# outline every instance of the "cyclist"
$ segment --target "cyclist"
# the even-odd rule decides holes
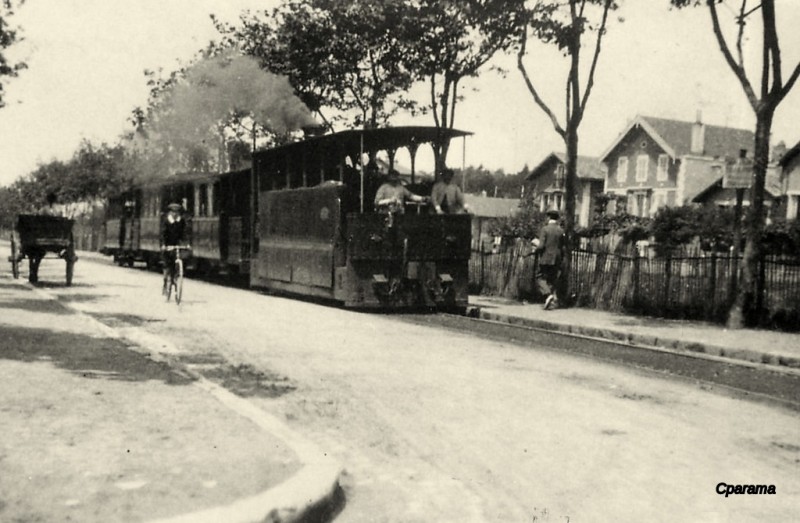
[[[169,283],[174,267],[177,251],[167,249],[170,247],[180,246],[185,244],[186,236],[186,221],[183,216],[183,207],[178,203],[170,203],[167,207],[167,211],[161,224],[160,235],[160,245],[164,267],[164,280],[165,288]]]

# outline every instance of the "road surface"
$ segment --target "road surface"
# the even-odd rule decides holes
[[[251,397],[259,407],[281,417],[343,463],[346,471],[342,484],[347,500],[337,522],[631,521],[791,521],[800,508],[800,420],[797,413],[727,396],[694,383],[551,351],[534,345],[488,340],[470,334],[406,323],[391,315],[366,314],[191,280],[186,281],[182,306],[162,301],[159,274],[84,260],[77,263],[74,287],[63,287],[63,262],[45,260],[40,271],[45,291],[128,336],[189,361],[221,355],[233,365],[247,364],[272,376],[281,393]],[[717,493],[720,484],[774,484],[776,494],[723,496]]]

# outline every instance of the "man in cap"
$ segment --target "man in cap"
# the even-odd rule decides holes
[[[160,237],[160,245],[162,253],[162,260],[164,264],[164,273],[165,283],[170,275],[173,268],[176,254],[174,250],[168,250],[167,247],[172,247],[185,245],[186,241],[186,222],[183,216],[183,208],[181,204],[172,202],[167,207],[167,211],[161,224]]]
[[[547,222],[543,227],[538,239],[534,240],[535,253],[539,255],[536,280],[539,291],[545,297],[544,309],[549,310],[558,306],[558,301],[556,289],[561,261],[562,251],[564,244],[564,232],[558,223],[559,213],[557,209],[552,209],[547,212]]]
[[[386,212],[390,212],[404,213],[404,205],[406,201],[423,202],[428,198],[414,194],[401,184],[399,172],[393,169],[388,172],[387,181],[380,186],[375,196],[374,203],[376,210]]]

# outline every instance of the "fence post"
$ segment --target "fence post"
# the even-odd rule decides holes
[[[766,273],[767,255],[763,250],[760,254],[758,270],[758,280],[756,286],[757,291],[756,300],[756,315],[759,325],[765,325],[768,316],[767,311],[764,310],[764,306],[766,287]]]
[[[712,246],[710,276],[709,280],[710,286],[710,311],[708,319],[711,320],[715,320],[716,312],[715,304],[717,275],[717,255],[715,246]]]
[[[484,280],[485,250],[485,240],[481,240],[480,245],[480,273],[479,284],[480,292],[482,292],[485,284]]]
[[[660,311],[663,313],[669,308],[671,279],[672,261],[672,252],[667,253],[665,261],[665,288],[664,311]]]
[[[633,297],[632,304],[638,311],[639,307],[639,297],[640,293],[639,289],[640,283],[640,261],[639,250],[635,245],[633,252],[633,273],[632,277],[633,285]]]

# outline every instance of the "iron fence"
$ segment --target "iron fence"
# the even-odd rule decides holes
[[[622,253],[575,250],[572,255],[572,269],[568,284],[571,300],[579,306],[671,318],[724,322],[737,292],[742,266],[741,257],[734,257],[726,253],[715,253],[674,256],[670,257],[640,256],[635,249]],[[470,284],[473,292],[531,301],[542,301],[544,297],[537,292],[535,282],[537,258],[525,242],[520,242],[503,252],[474,251],[470,261]],[[760,260],[759,269],[764,285],[759,317],[762,325],[790,330],[800,330],[800,257],[767,254]]]

